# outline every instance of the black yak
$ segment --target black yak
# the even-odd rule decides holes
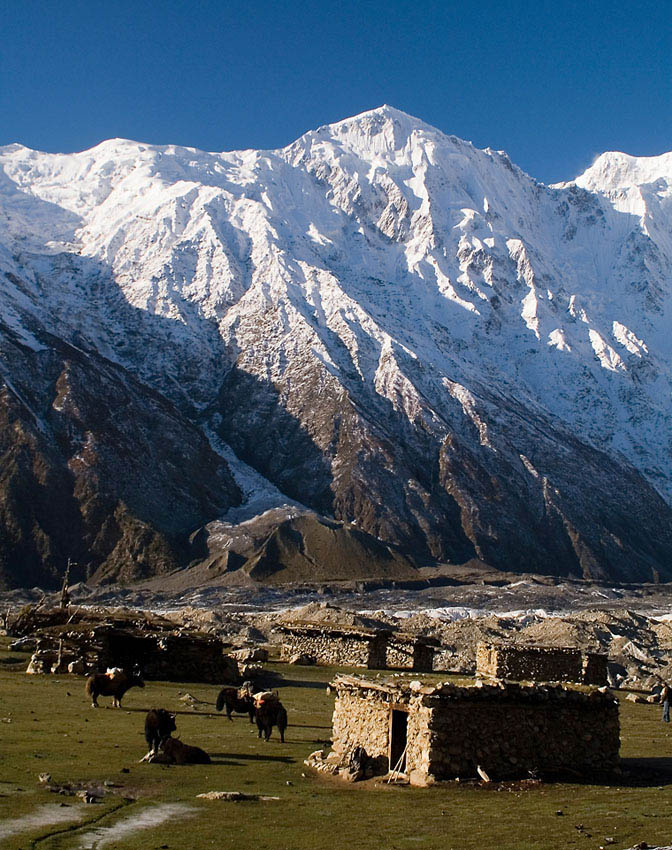
[[[255,703],[255,714],[258,730],[258,737],[261,738],[263,732],[265,741],[269,740],[273,726],[277,726],[281,740],[284,744],[284,733],[288,723],[286,710],[280,701],[277,693],[271,692],[263,692],[255,695],[254,699]]]
[[[145,737],[151,753],[158,751],[161,741],[165,738],[170,736],[172,731],[176,731],[175,714],[171,713],[164,709],[151,709],[147,714],[145,721]]]

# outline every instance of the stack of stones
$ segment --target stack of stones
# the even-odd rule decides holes
[[[439,645],[439,641],[430,637],[411,635],[400,633],[389,633],[386,649],[386,669],[393,669],[402,670],[406,669],[421,672],[431,672],[433,668],[434,654]]]

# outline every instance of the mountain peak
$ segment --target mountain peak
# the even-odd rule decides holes
[[[404,149],[412,135],[419,131],[426,134],[442,135],[440,131],[417,118],[387,104],[378,107],[321,127],[314,131],[310,131],[301,138],[311,142],[321,141],[327,136],[345,146],[362,152],[367,151],[374,154],[387,154]]]
[[[672,152],[655,156],[639,157],[616,151],[609,151],[598,156],[594,163],[581,175],[574,181],[578,186],[594,191],[607,191],[652,183],[662,179],[672,184]]]

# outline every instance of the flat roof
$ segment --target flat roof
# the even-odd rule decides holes
[[[537,683],[525,684],[513,681],[492,681],[475,680],[473,684],[460,685],[449,682],[433,683],[423,682],[418,679],[393,681],[387,680],[374,680],[349,674],[340,674],[329,684],[337,690],[362,691],[376,691],[401,701],[408,701],[412,698],[436,698],[450,700],[492,700],[513,699],[523,701],[571,701],[598,704],[617,703],[615,698],[605,687],[599,688],[568,683]]]

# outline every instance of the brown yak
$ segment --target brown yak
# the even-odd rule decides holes
[[[220,692],[216,701],[216,710],[221,711],[225,706],[228,719],[232,721],[232,713],[248,714],[250,723],[254,723],[255,709],[255,703],[250,684],[246,682],[240,689],[225,686]]]
[[[165,760],[166,763],[184,764],[210,764],[211,760],[209,756],[205,751],[198,747],[185,744],[181,741],[170,736],[166,736],[161,742],[159,746],[159,756],[155,761],[160,762]]]
[[[121,701],[127,690],[135,686],[145,688],[145,683],[139,671],[129,674],[118,668],[103,674],[94,674],[87,679],[84,692],[91,698],[92,707],[98,707],[97,696],[112,696],[113,707],[121,708]]]

